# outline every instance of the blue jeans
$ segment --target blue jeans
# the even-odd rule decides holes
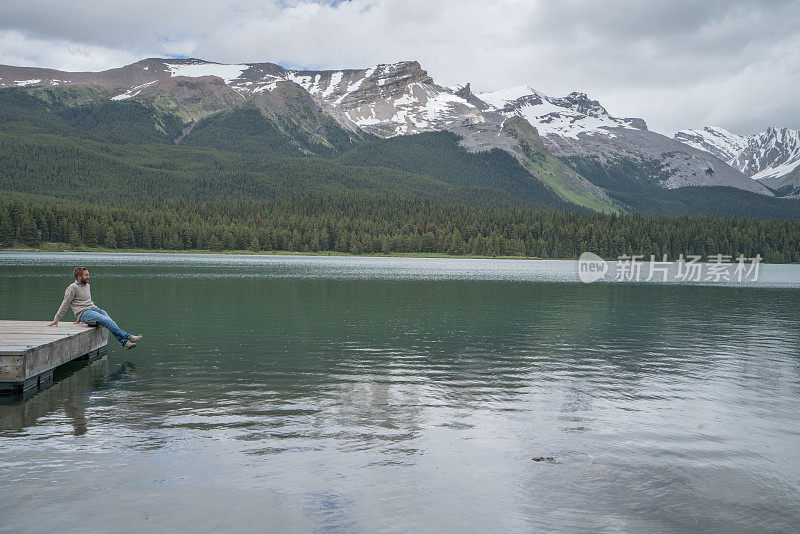
[[[80,316],[80,321],[85,323],[89,321],[94,321],[108,329],[120,343],[124,344],[129,338],[130,334],[121,329],[110,317],[105,311],[96,307],[83,311]]]

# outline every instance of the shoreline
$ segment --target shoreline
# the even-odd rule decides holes
[[[142,254],[230,255],[255,256],[326,256],[375,258],[386,257],[404,258],[467,259],[523,260],[534,261],[570,261],[577,262],[579,258],[544,258],[528,256],[491,256],[469,255],[454,255],[443,253],[431,253],[417,252],[401,253],[397,252],[387,253],[357,254],[335,251],[308,251],[304,252],[279,250],[263,251],[241,250],[209,250],[205,249],[189,250],[143,249],[111,249],[99,247],[71,247],[55,245],[35,248],[8,247],[4,248],[0,247],[0,253],[7,252],[30,252],[101,253]],[[798,262],[778,263],[773,265],[800,265]],[[646,264],[650,261],[646,259],[639,263]],[[619,261],[616,259],[607,259],[608,262]],[[762,265],[773,263],[761,261]],[[700,261],[705,265],[709,261]]]
[[[186,254],[209,255],[296,256],[330,256],[353,257],[370,257],[442,258],[465,259],[504,259],[527,260],[539,260],[552,259],[562,261],[577,261],[577,258],[543,258],[527,256],[491,256],[469,255],[454,255],[443,253],[431,253],[417,252],[401,253],[397,252],[387,253],[357,254],[335,251],[308,251],[304,252],[279,250],[263,251],[241,250],[208,250],[204,249],[190,250],[144,249],[111,249],[99,247],[63,247],[55,246],[49,247],[45,246],[36,248],[32,247],[23,248],[17,247],[0,248],[0,252],[58,252],[81,253],[114,253],[137,254]]]

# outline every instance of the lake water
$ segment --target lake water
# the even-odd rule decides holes
[[[638,531],[793,532],[800,524],[800,266],[762,266],[758,284],[579,284],[575,262],[555,261],[259,256],[1,253],[0,258],[0,319],[50,321],[77,264],[91,268],[93,299],[125,329],[145,336],[136,349],[126,352],[111,338],[106,358],[61,370],[54,386],[30,398],[0,402],[0,532],[272,531],[423,532]]]

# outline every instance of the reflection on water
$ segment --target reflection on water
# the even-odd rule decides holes
[[[0,431],[13,431],[36,425],[38,421],[61,409],[72,425],[76,436],[85,434],[87,429],[84,397],[86,393],[99,387],[106,379],[108,366],[107,358],[104,356],[94,361],[77,360],[61,366],[54,371],[54,384],[40,392],[32,392],[24,396],[11,396],[0,399]]]
[[[134,352],[110,347],[108,357],[72,370],[49,389],[21,403],[0,405],[0,481],[7,525],[23,531],[33,502],[60,510],[45,526],[99,531],[111,524],[130,525],[131,531],[169,523],[174,530],[356,530],[457,530],[790,531],[799,523],[800,339],[798,266],[764,266],[768,283],[755,287],[580,285],[567,262],[509,262],[470,264],[468,260],[353,259],[112,256],[93,257],[0,255],[0,293],[11,305],[0,310],[0,319],[51,318],[75,261],[93,266],[93,296],[123,327],[146,335]],[[92,494],[91,505],[76,496]]]
[[[117,370],[109,375],[108,357],[104,354],[100,357],[90,360],[75,360],[55,368],[52,385],[40,391],[32,390],[26,391],[24,395],[14,395],[0,396],[0,431],[11,435],[28,427],[36,426],[39,422],[56,413],[61,411],[72,426],[74,435],[81,436],[87,432],[86,397],[96,390],[117,386],[118,381],[136,378],[136,366],[129,361],[117,366]]]

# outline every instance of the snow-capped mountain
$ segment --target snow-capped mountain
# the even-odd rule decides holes
[[[488,111],[494,111],[506,117],[522,117],[537,129],[547,149],[554,155],[571,160],[577,164],[592,164],[596,161],[605,167],[618,165],[636,169],[631,175],[640,181],[654,182],[671,189],[687,186],[731,186],[763,194],[772,194],[763,184],[750,182],[739,172],[702,149],[698,150],[657,133],[649,131],[643,118],[614,118],[598,101],[590,99],[585,93],[573,92],[564,97],[550,97],[529,86],[520,86],[509,89],[478,94],[477,98],[486,103]]]
[[[49,69],[0,66],[0,88],[73,85],[91,85],[103,88],[111,101],[138,101],[177,115],[186,125],[185,132],[212,115],[246,104],[256,106],[264,115],[279,122],[288,120],[305,131],[307,139],[315,138],[331,119],[358,139],[366,133],[384,137],[444,130],[457,132],[466,148],[473,151],[497,148],[513,154],[530,172],[557,189],[564,199],[576,191],[601,199],[605,195],[596,185],[610,183],[616,188],[625,188],[630,181],[659,185],[670,189],[687,186],[731,186],[767,195],[774,194],[759,181],[751,180],[727,163],[733,148],[712,152],[700,142],[686,143],[649,131],[643,119],[613,117],[600,103],[577,91],[562,97],[551,97],[527,86],[473,95],[469,84],[450,87],[439,86],[416,61],[377,65],[371,68],[317,71],[288,69],[273,63],[223,64],[196,59],[168,59],[150,58],[116,69],[99,72],[65,72]],[[547,156],[554,155],[573,166],[572,171],[561,169],[564,181],[543,178],[547,166],[529,153],[532,146]],[[788,142],[788,133],[785,142],[776,140],[770,155]],[[597,176],[588,181],[580,174],[590,172]],[[531,134],[519,121],[534,127]]]
[[[273,64],[222,65],[198,60],[182,60],[177,63],[166,63],[165,67],[172,76],[216,76],[222,78],[232,88],[246,97],[265,91],[272,91],[282,82],[297,83],[322,104],[362,129],[385,137],[441,129],[451,122],[467,118],[480,121],[480,110],[462,98],[435,84],[415,60],[389,64],[382,64],[366,69],[356,69],[317,71],[288,70]]]
[[[784,128],[778,129],[770,126],[766,131],[747,136],[738,135],[718,127],[706,127],[701,130],[683,130],[676,133],[674,138],[693,147],[710,152],[754,179],[775,178],[789,174],[800,166],[800,131]]]
[[[363,70],[304,72],[291,72],[288,78],[306,89],[310,94],[344,115],[361,128],[383,136],[390,136],[442,129],[454,121],[468,119],[481,122],[480,110],[462,98],[435,84],[417,62],[404,62],[396,64],[382,65]]]
[[[521,116],[536,127],[540,135],[577,138],[579,134],[614,136],[613,128],[631,128],[646,129],[645,123],[640,119],[619,119],[610,116],[605,108],[594,100],[590,100],[585,93],[574,92],[562,98],[549,97],[529,86],[519,86],[508,89],[475,95],[481,100],[489,105],[491,109],[508,116]]]
[[[738,135],[718,127],[706,127],[701,130],[683,130],[676,133],[674,138],[682,143],[713,154],[748,176],[759,181],[781,196],[800,197],[800,131],[783,128],[770,127],[766,131],[747,136]]]

